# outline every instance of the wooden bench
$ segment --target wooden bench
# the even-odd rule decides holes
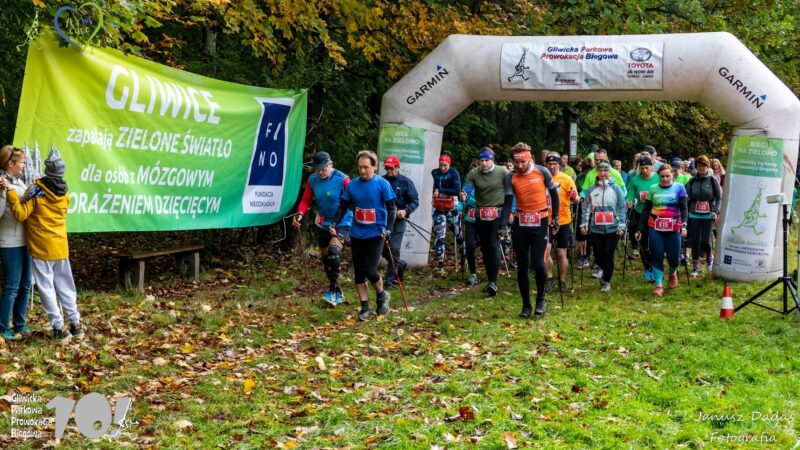
[[[204,249],[204,244],[190,244],[181,246],[149,251],[135,251],[130,253],[118,255],[119,263],[120,284],[126,289],[131,290],[134,286],[140,291],[144,291],[145,265],[146,260],[161,256],[175,255],[179,273],[185,277],[191,274],[193,281],[199,281],[200,261],[200,251]]]

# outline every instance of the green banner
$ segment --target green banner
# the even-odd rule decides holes
[[[392,153],[400,159],[401,163],[424,164],[425,138],[425,130],[421,128],[414,128],[403,126],[390,126],[381,129],[379,146],[381,160]]]
[[[14,143],[40,146],[44,157],[51,146],[59,148],[66,163],[70,197],[68,228],[69,232],[178,230],[240,227],[269,224],[279,221],[294,204],[301,179],[307,108],[307,91],[278,90],[234,84],[184,72],[112,50],[86,47],[81,51],[72,46],[60,47],[54,37],[48,35],[30,44]]]
[[[743,135],[736,138],[734,148],[731,154],[731,172],[734,174],[773,178],[783,178],[783,140],[777,139],[770,139],[764,136],[747,136]]]

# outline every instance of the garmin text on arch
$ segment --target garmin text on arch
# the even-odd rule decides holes
[[[442,65],[437,65],[436,72],[432,78],[420,86],[414,93],[414,94],[407,97],[407,104],[413,104],[426,93],[430,91],[441,81],[450,73]]]
[[[722,77],[748,101],[756,107],[756,109],[760,109],[765,103],[767,96],[766,94],[758,95],[756,94],[750,89],[739,79],[732,74],[727,67],[721,66],[718,71],[719,75]]]

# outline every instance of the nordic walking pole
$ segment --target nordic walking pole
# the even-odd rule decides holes
[[[431,233],[425,230],[419,225],[408,219],[405,219],[407,223],[411,225],[413,229],[422,235],[427,235],[429,240],[432,236],[433,235]]]
[[[397,270],[397,267],[395,263],[390,245],[389,244],[389,240],[385,241],[385,245],[388,251],[389,255],[390,262],[399,288],[406,312],[408,311],[408,307],[405,296],[403,283],[401,279]]]
[[[503,262],[506,272],[507,277],[511,278],[510,277],[510,272],[509,272],[505,254],[503,248],[502,242],[501,242],[499,247]]]

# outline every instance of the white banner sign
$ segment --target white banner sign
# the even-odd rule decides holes
[[[620,43],[587,42],[579,40],[563,40],[547,44],[533,43],[505,43],[502,47],[500,70],[501,78],[501,88],[506,89],[539,90],[661,90],[663,71],[663,43],[644,43],[638,44]]]
[[[739,135],[734,138],[733,150],[730,155],[731,161],[724,188],[728,191],[729,200],[727,204],[726,219],[719,238],[722,258],[721,264],[724,268],[738,272],[751,273],[769,273],[777,230],[774,225],[782,215],[781,204],[767,204],[767,196],[781,192],[783,169],[784,143],[782,139],[771,139],[764,136]]]

